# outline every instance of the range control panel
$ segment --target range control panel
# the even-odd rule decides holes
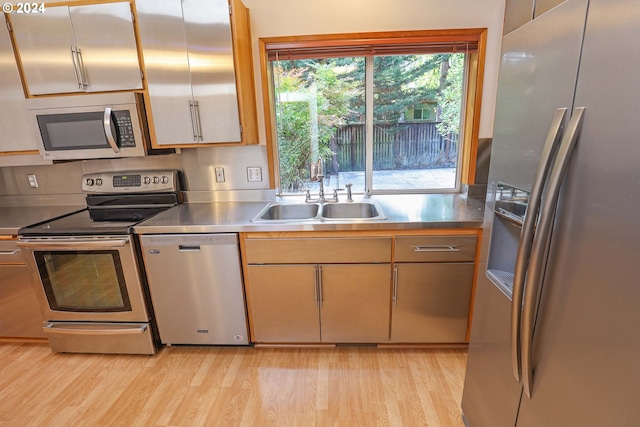
[[[82,192],[95,194],[112,193],[142,193],[165,192],[173,192],[179,190],[178,177],[178,171],[172,170],[156,170],[152,171],[105,172],[85,174],[82,179]]]

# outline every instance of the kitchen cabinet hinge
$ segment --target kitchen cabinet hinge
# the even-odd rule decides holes
[[[140,76],[141,80],[144,80],[144,73],[142,69],[140,69]]]
[[[243,133],[243,129],[241,124],[239,127],[239,128],[241,135]]]
[[[12,31],[11,23],[7,20],[5,20],[5,23],[7,28],[9,32],[13,32]]]
[[[228,5],[229,9],[229,14],[232,15],[232,5],[230,4]]]

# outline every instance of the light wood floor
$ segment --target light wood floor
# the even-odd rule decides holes
[[[455,349],[381,349],[365,346],[305,349],[295,348],[208,347],[165,347],[156,356],[86,355],[51,353],[46,343],[0,343],[0,426],[146,426],[150,425],[177,426],[412,426],[462,426],[460,406],[467,350]]]

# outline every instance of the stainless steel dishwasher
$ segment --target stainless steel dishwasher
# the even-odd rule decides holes
[[[170,235],[141,235],[141,244],[153,307],[161,341],[165,344],[248,345],[247,323],[237,234],[172,234]]]

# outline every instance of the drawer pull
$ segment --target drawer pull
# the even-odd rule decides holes
[[[16,249],[18,250],[8,251],[0,251],[0,255],[14,255],[20,252],[20,249]]]
[[[425,246],[413,246],[415,252],[460,252],[459,246],[453,245],[427,245]]]

